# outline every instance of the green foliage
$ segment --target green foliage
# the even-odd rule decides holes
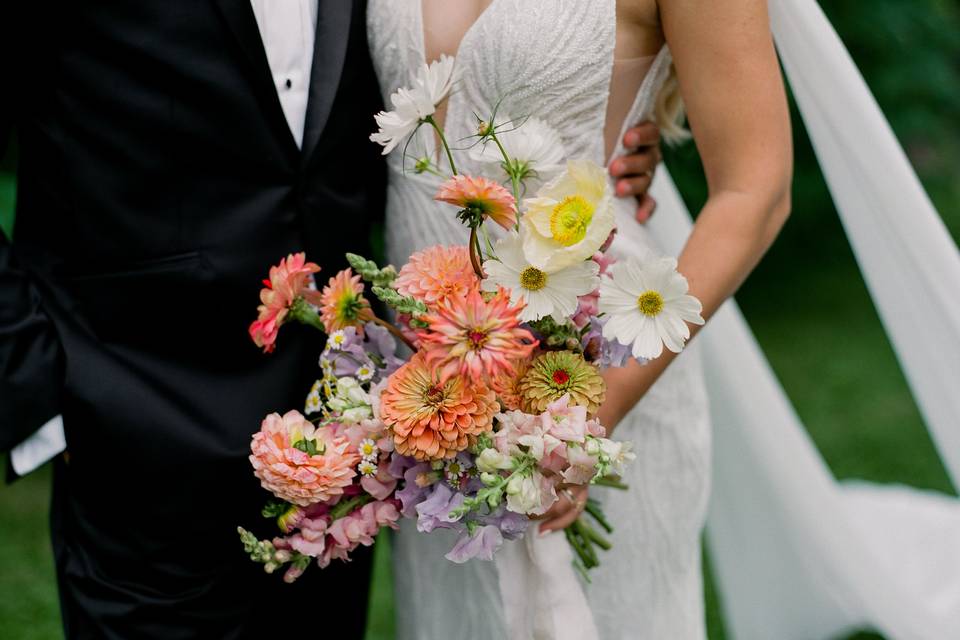
[[[379,268],[375,262],[353,253],[347,253],[346,256],[348,262],[355,271],[366,281],[377,287],[389,287],[396,278],[397,274],[396,270],[391,264],[383,268]]]

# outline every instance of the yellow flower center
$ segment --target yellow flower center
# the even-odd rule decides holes
[[[663,310],[664,302],[662,295],[658,291],[649,290],[639,295],[637,304],[640,310],[644,314],[651,317],[658,315]]]
[[[550,228],[553,239],[563,246],[571,246],[583,240],[594,213],[594,206],[580,195],[566,197],[554,207],[550,219]]]
[[[520,283],[523,288],[532,291],[540,290],[546,286],[547,278],[547,274],[533,266],[529,266],[520,273]]]

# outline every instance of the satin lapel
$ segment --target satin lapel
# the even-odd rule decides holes
[[[265,120],[293,166],[297,165],[300,152],[289,128],[276,90],[261,36],[251,4],[249,0],[213,0],[236,38],[249,63],[249,76],[264,111]]]
[[[302,159],[303,167],[308,163],[316,147],[328,119],[338,89],[350,34],[351,16],[355,2],[343,0],[318,0],[318,17],[304,134]]]

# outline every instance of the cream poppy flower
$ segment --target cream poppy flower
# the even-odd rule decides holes
[[[641,262],[634,259],[617,262],[601,280],[599,310],[610,317],[603,328],[603,337],[632,347],[632,355],[638,359],[652,359],[660,356],[664,346],[678,354],[691,334],[687,323],[701,325],[705,322],[701,315],[702,305],[698,299],[688,294],[688,281],[676,271],[677,263],[672,257],[660,257]]]
[[[590,258],[602,246],[615,226],[612,191],[604,168],[588,160],[572,160],[567,163],[566,170],[538,190],[536,197],[524,200],[525,212],[522,218],[523,240],[523,252],[530,264],[546,272],[554,272]]]
[[[422,67],[410,88],[402,87],[392,94],[390,99],[394,109],[390,111],[382,111],[374,116],[379,130],[370,136],[370,140],[384,146],[383,155],[389,154],[396,146],[410,135],[427,118],[435,113],[437,105],[447,96],[456,78],[455,72],[455,58],[442,54],[440,59]]]
[[[524,256],[521,236],[512,232],[497,242],[495,250],[498,259],[485,261],[484,265],[487,275],[482,284],[482,290],[496,292],[500,286],[510,290],[512,304],[526,303],[519,318],[524,322],[531,322],[550,315],[560,323],[575,314],[578,304],[578,297],[594,291],[599,285],[599,265],[593,260],[582,261],[556,271],[548,272],[532,266]]]

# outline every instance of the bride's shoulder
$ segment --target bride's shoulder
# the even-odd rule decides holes
[[[619,59],[627,59],[643,57],[657,53],[664,42],[659,13],[658,0],[616,0],[617,34],[615,57]]]

